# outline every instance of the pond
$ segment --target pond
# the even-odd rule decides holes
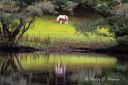
[[[0,71],[0,85],[127,85],[128,83],[128,61],[126,57],[128,57],[127,55],[110,55],[106,54],[88,53],[67,53],[63,54],[55,53],[35,52],[31,53],[0,53],[0,66],[1,64]]]

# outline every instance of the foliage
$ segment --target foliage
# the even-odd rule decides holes
[[[51,14],[57,14],[57,11],[55,9],[58,7],[54,4],[52,4],[54,3],[49,1],[45,1],[40,3],[42,4],[42,9],[44,13]]]
[[[110,27],[109,29],[106,25],[106,28],[105,26],[103,27],[98,27],[96,31],[97,34],[108,37],[114,37],[114,33],[110,32]]]
[[[42,15],[42,11],[41,10],[40,5],[36,4],[30,5],[26,5],[23,0],[16,1],[12,0],[2,0],[4,1],[0,1],[0,11],[1,9],[0,14],[0,36],[1,41],[6,42],[12,42],[12,43],[17,41],[18,38],[18,41],[20,37],[21,38],[24,33],[29,29],[30,25],[34,22],[35,18],[35,16],[40,15]]]
[[[104,24],[106,23],[110,28],[110,31],[114,33],[115,35],[115,37],[119,45],[124,47],[127,46],[128,46],[128,40],[127,42],[128,38],[127,35],[128,37],[128,9],[126,8],[128,8],[127,4],[121,4],[121,5],[114,7],[112,11],[110,12],[114,15],[106,17],[104,20],[105,23]]]
[[[116,16],[110,17],[107,19],[109,24],[111,28],[111,31],[114,32],[115,36],[115,37],[117,40],[119,44],[119,45],[128,46],[128,40],[127,42],[128,38],[128,17],[124,15],[118,15]]]
[[[99,18],[97,17],[96,19],[94,18],[91,19],[89,18],[85,20],[78,24],[76,24],[74,25],[76,29],[77,30],[83,32],[90,32],[95,30],[99,25],[100,22],[100,24],[103,23],[104,19],[103,18]]]
[[[67,1],[65,4],[64,6],[63,4],[63,11],[66,11],[71,15],[75,14],[73,13],[73,9],[79,4],[71,1]]]
[[[123,47],[128,46],[128,40],[127,42],[128,38],[128,5],[124,3],[125,4],[121,4],[110,6],[109,7],[110,3],[111,2],[107,3],[109,2],[104,2],[102,3],[97,3],[97,4],[93,9],[99,13],[103,18],[95,20],[94,22],[88,22],[86,21],[81,24],[76,25],[76,28],[79,30],[81,30],[81,32],[87,32],[95,30],[97,27],[98,26],[109,26],[110,30],[109,28],[110,32],[114,33],[116,39],[119,45],[123,46],[125,46]]]
[[[75,2],[71,0],[72,1],[68,0],[56,0],[53,2],[58,8],[55,9],[60,13],[64,13],[67,14],[67,13],[71,15],[73,15],[73,10],[77,5],[78,3]]]

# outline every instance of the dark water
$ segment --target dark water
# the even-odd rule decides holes
[[[128,85],[128,64],[127,55],[110,55],[104,54],[88,53],[84,54],[76,53],[68,54],[64,54],[50,53],[52,54],[46,53],[24,53],[16,54],[0,53],[0,85]]]

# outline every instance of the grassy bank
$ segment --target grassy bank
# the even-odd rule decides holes
[[[41,17],[37,17],[35,22],[27,32],[24,36],[22,40],[21,44],[25,45],[29,45],[39,47],[37,46],[42,47],[59,48],[61,47],[61,49],[64,48],[72,47],[77,48],[106,48],[115,44],[115,41],[113,37],[107,37],[95,34],[96,33],[88,33],[88,35],[81,34],[80,32],[76,31],[73,24],[78,23],[87,18],[85,17],[69,17],[70,21],[69,24],[59,24],[55,21],[56,17],[57,16],[43,16]],[[101,32],[103,31],[101,30],[100,30]]]

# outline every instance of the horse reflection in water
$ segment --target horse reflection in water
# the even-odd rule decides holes
[[[66,66],[61,64],[62,63],[57,63],[59,64],[55,66],[55,74],[59,76],[64,75],[66,70]]]
[[[59,64],[55,66],[55,84],[58,85],[65,85],[65,77],[66,65],[62,65],[61,63],[57,63]]]

